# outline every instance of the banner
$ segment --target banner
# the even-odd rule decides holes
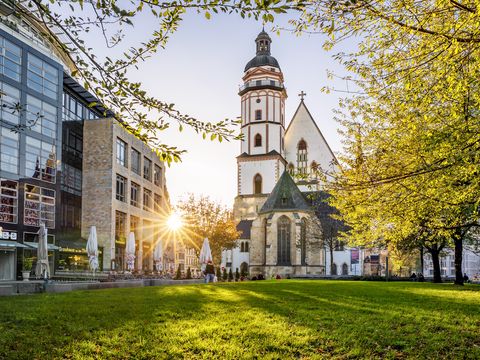
[[[351,252],[351,264],[358,264],[359,262],[359,249],[352,249]]]

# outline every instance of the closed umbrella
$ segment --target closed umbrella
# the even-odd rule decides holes
[[[94,272],[99,269],[98,256],[98,243],[97,238],[96,227],[95,226],[91,226],[89,235],[86,247],[86,249],[89,260],[90,269]]]
[[[154,252],[154,259],[156,270],[159,271],[163,270],[163,244],[161,239],[159,239],[155,247]]]
[[[39,231],[37,232],[38,236],[37,259],[37,261],[35,273],[37,278],[43,278],[47,279],[50,275],[48,256],[47,232],[47,230],[44,223],[41,223]]]
[[[205,238],[202,247],[200,251],[199,261],[200,261],[202,271],[204,271],[207,263],[210,261],[214,261],[213,260],[209,243],[208,238]]]
[[[135,253],[135,236],[134,232],[130,232],[127,240],[126,247],[126,255],[127,269],[131,271],[135,270],[134,269]]]

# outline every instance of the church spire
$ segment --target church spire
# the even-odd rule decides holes
[[[265,31],[263,27],[262,30],[257,37],[255,41],[257,46],[256,49],[257,49],[256,54],[259,55],[270,55],[270,46],[272,41],[268,34]]]

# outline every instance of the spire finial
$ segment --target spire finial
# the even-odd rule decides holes
[[[300,94],[297,95],[301,97],[301,101],[303,101],[305,96],[308,95],[302,90]]]

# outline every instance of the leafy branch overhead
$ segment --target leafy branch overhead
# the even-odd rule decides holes
[[[175,124],[181,132],[184,127],[189,127],[205,138],[221,141],[241,138],[237,131],[237,121],[227,119],[215,122],[203,121],[182,112],[174,105],[156,97],[145,90],[142,84],[131,79],[129,72],[138,69],[144,61],[166,46],[171,34],[177,30],[185,13],[190,10],[202,14],[208,19],[215,13],[237,14],[244,18],[260,19],[264,22],[270,22],[274,20],[273,14],[284,13],[288,10],[302,9],[303,1],[209,1],[205,0],[163,1],[154,0],[144,1],[88,0],[25,0],[20,2],[12,2],[16,12],[28,17],[32,14],[46,27],[44,35],[54,44],[65,51],[76,68],[72,74],[85,88],[95,94],[104,108],[112,111],[119,122],[129,131],[150,145],[167,162],[178,161],[184,151],[163,143],[159,139],[159,132],[168,128]],[[85,42],[85,35],[90,32],[103,38],[108,49],[124,47],[125,33],[140,23],[144,23],[152,17],[156,25],[140,44],[131,46],[116,57],[112,55],[101,59],[98,55],[100,49],[93,49]]]

